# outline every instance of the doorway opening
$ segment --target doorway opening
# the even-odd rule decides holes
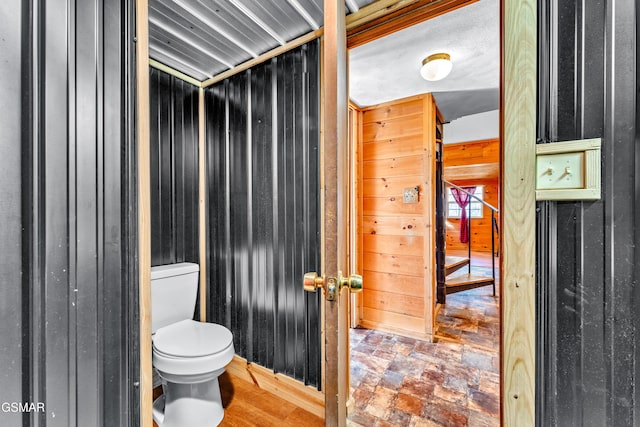
[[[352,397],[348,419],[355,425],[373,425],[378,421],[401,425],[419,425],[423,423],[500,425],[500,240],[498,231],[500,190],[500,138],[499,0],[483,0],[355,47],[351,46],[349,63],[351,164],[351,271],[359,271],[364,277],[364,292],[352,298],[350,342],[350,382]],[[436,83],[424,82],[418,73],[421,59],[447,49],[454,67],[450,76]],[[452,196],[459,190],[474,194],[467,205]],[[439,180],[442,179],[442,203],[437,203]],[[438,214],[441,222],[442,241],[438,243]],[[473,68],[468,74],[463,71],[470,62]],[[441,266],[435,261],[441,251]]]

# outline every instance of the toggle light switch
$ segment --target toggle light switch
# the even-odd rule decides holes
[[[566,153],[543,155],[537,156],[537,189],[578,189],[584,187],[584,152],[574,152],[572,153]],[[555,171],[561,171],[560,173]]]
[[[536,144],[536,200],[598,200],[601,196],[601,138],[596,138],[588,139]]]

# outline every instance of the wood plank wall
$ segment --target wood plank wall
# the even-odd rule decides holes
[[[415,336],[428,337],[431,331],[431,298],[434,270],[432,256],[425,253],[425,239],[435,243],[433,224],[433,185],[435,138],[435,104],[430,94],[390,102],[362,110],[362,218],[361,229],[363,249],[362,263],[364,283],[362,315],[361,324],[366,327],[393,331]],[[404,187],[420,187],[419,203],[405,204],[402,197]],[[425,121],[425,113],[434,117]]]
[[[484,186],[483,199],[494,207],[499,207],[499,139],[490,139],[451,144],[445,144],[443,156],[445,171],[445,179],[459,186]],[[482,218],[472,219],[471,236],[472,251],[491,252],[491,212],[489,208],[484,207]],[[447,218],[447,226],[446,245],[447,249],[467,249],[467,243],[460,243],[459,234],[460,220],[456,218]],[[498,248],[498,238],[496,234],[496,251]]]

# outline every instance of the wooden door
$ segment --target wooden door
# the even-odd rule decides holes
[[[323,77],[323,96],[322,111],[324,123],[324,134],[322,150],[322,168],[321,191],[324,209],[323,230],[323,274],[327,277],[337,277],[340,271],[348,275],[348,242],[349,190],[347,129],[348,107],[346,39],[344,0],[325,0],[324,5],[325,26],[324,31],[322,69]],[[325,422],[327,426],[346,425],[346,402],[349,389],[348,374],[349,345],[348,338],[348,290],[342,289],[334,301],[325,300],[325,327],[324,331],[325,355],[324,385],[325,397]]]

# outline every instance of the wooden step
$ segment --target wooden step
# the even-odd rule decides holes
[[[445,277],[456,271],[470,264],[470,259],[466,257],[452,256],[445,256]]]
[[[494,285],[494,281],[493,277],[476,274],[462,274],[446,279],[446,294],[450,294],[490,285]]]

